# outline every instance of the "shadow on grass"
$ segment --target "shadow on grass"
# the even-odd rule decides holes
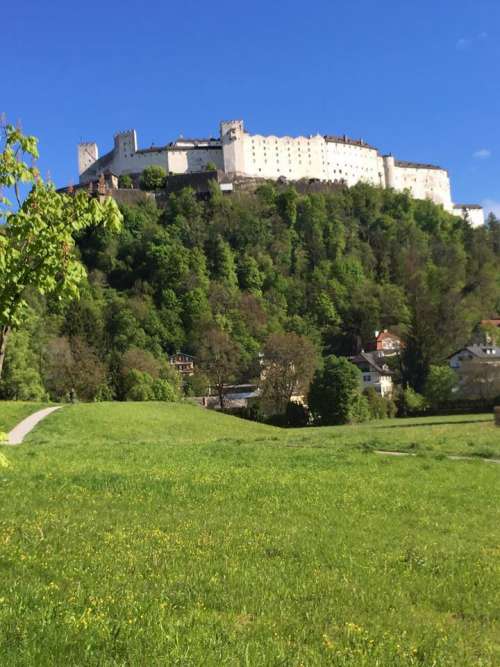
[[[378,426],[379,430],[398,428],[398,429],[403,428],[428,427],[446,425],[470,424],[479,423],[493,423],[493,420],[482,418],[484,419],[478,419],[455,421],[438,421],[430,423],[393,424],[384,426]]]

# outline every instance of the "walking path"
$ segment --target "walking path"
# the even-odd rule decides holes
[[[51,413],[62,408],[64,406],[57,406],[55,407],[46,408],[38,411],[26,418],[10,431],[8,435],[8,440],[6,444],[11,445],[18,445],[22,443],[26,435],[33,430],[36,425]]]
[[[446,458],[452,460],[469,460],[474,461],[481,460],[488,463],[500,464],[500,459],[491,459],[484,457],[476,456],[478,457],[466,456],[450,455],[446,455]],[[381,455],[396,456],[417,456],[417,454],[410,452],[391,451],[381,450],[374,450],[374,453]]]

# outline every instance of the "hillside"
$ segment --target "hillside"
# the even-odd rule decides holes
[[[67,406],[43,422],[19,448],[3,448],[11,467],[2,469],[0,558],[3,564],[0,615],[0,657],[4,665],[122,665],[156,664],[225,665],[326,664],[352,665],[496,665],[500,659],[495,601],[500,581],[496,552],[500,519],[496,497],[499,467],[479,461],[449,461],[432,456],[460,441],[464,427],[471,440],[489,442],[491,425],[476,416],[445,424],[430,420],[379,423],[376,436],[378,443],[393,447],[399,439],[435,443],[434,451],[415,458],[380,457],[369,452],[374,435],[365,426],[287,431],[242,421],[187,405],[116,403]]]
[[[379,189],[362,184],[332,192],[299,194],[295,189],[264,184],[254,192],[224,197],[215,184],[209,200],[200,202],[189,189],[170,196],[163,210],[151,203],[123,207],[124,226],[120,236],[97,230],[79,240],[80,252],[90,274],[81,298],[62,310],[54,303],[31,297],[31,314],[27,327],[12,338],[0,393],[5,398],[63,398],[73,386],[83,400],[146,397],[145,387],[131,386],[127,373],[132,369],[156,378],[163,377],[166,355],[179,350],[198,356],[210,332],[221,331],[229,338],[238,368],[234,381],[256,377],[258,354],[271,334],[291,331],[311,341],[318,353],[319,364],[327,354],[351,354],[372,339],[374,331],[389,328],[402,335],[406,346],[401,371],[402,380],[421,392],[431,364],[439,364],[468,340],[478,320],[500,313],[500,224],[493,216],[486,227],[476,229],[428,201],[413,200],[408,194]]]

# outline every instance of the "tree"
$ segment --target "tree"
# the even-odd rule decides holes
[[[119,176],[118,181],[118,187],[122,189],[132,189],[133,187],[133,182],[131,176],[128,174],[123,174]]]
[[[45,356],[45,381],[51,395],[54,399],[60,399],[74,392],[79,399],[90,401],[95,399],[106,386],[106,367],[99,359],[93,349],[80,338],[74,338],[70,340],[64,337],[51,340],[48,345]]]
[[[152,165],[145,168],[142,173],[140,179],[140,189],[147,191],[154,191],[163,188],[165,184],[166,172],[164,168],[159,165]]]
[[[210,161],[208,161],[205,167],[205,171],[209,172],[212,171],[217,171],[217,167],[214,162]]]
[[[310,389],[308,403],[316,421],[322,425],[332,425],[349,423],[357,411],[360,395],[361,373],[357,367],[345,358],[332,355],[326,358],[323,369],[316,372]]]
[[[74,253],[75,235],[92,226],[101,225],[115,231],[120,228],[122,217],[116,204],[112,199],[106,198],[103,202],[89,197],[83,190],[73,195],[58,193],[52,184],[43,182],[37,169],[27,164],[25,159],[38,157],[37,141],[35,137],[23,135],[21,131],[9,124],[1,128],[0,184],[15,196],[17,211],[6,196],[0,196],[0,219],[4,218],[5,222],[0,232],[0,274],[2,278],[0,285],[0,373],[1,377],[8,337],[12,330],[20,326],[26,313],[25,291],[28,286],[35,292],[61,300],[78,297],[80,284],[87,273]],[[23,183],[31,185],[31,190],[25,199],[21,202],[21,187]]]
[[[457,384],[457,377],[455,371],[448,366],[431,365],[428,374],[424,390],[424,395],[428,402],[432,408],[438,408],[452,399],[453,391]]]
[[[227,383],[234,381],[240,363],[240,351],[237,345],[234,343],[226,332],[220,329],[213,328],[206,332],[205,336],[200,348],[199,355],[200,366],[209,378],[211,384],[216,390],[219,400],[220,409],[223,410],[225,405],[225,400],[224,391]]]
[[[307,337],[292,333],[276,333],[269,336],[264,346],[263,355],[262,383],[261,384],[262,398],[265,409],[273,414],[284,414],[288,404],[293,396],[306,394],[317,365],[317,354],[314,345]]]

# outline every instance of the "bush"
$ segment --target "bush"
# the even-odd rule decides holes
[[[417,416],[422,414],[427,410],[428,406],[426,398],[409,387],[401,391],[398,402],[398,414],[401,416]]]
[[[151,401],[155,400],[155,396],[153,388],[154,380],[149,374],[132,368],[127,374],[125,378],[125,400],[130,401]]]
[[[350,422],[357,423],[369,421],[372,417],[369,404],[367,398],[363,395],[361,393],[357,393],[353,398],[350,413]]]
[[[123,174],[119,176],[118,181],[118,187],[122,189],[132,189],[133,187],[133,182],[131,176],[127,174]]]
[[[142,173],[140,179],[140,189],[147,191],[154,191],[163,188],[165,184],[166,172],[164,168],[158,165],[152,165],[145,168]]]
[[[125,391],[125,400],[130,401],[160,401],[171,402],[178,399],[178,391],[176,386],[164,378],[154,378],[149,374],[136,369],[130,369],[124,379]]]
[[[397,412],[397,407],[393,400],[382,396],[376,391],[374,387],[367,387],[363,393],[368,403],[371,419],[382,419],[395,417]]]
[[[155,400],[159,401],[172,402],[178,399],[175,388],[165,379],[160,378],[154,381],[152,387],[155,398]]]

